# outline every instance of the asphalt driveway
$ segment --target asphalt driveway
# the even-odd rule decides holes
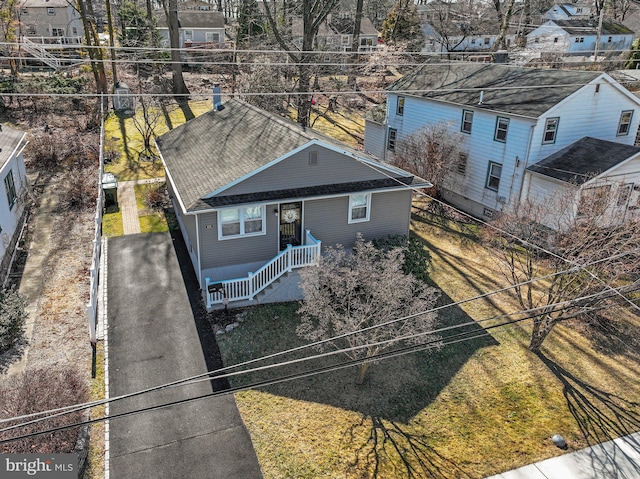
[[[116,396],[206,372],[220,365],[214,338],[206,326],[203,313],[198,304],[198,293],[194,275],[181,236],[167,233],[130,235],[110,239],[108,243],[108,302],[109,380],[110,396]],[[232,394],[187,402],[166,408],[110,420],[110,479],[150,478],[254,479],[262,477],[250,437],[243,423]],[[224,388],[225,384],[204,381],[192,385],[173,388],[113,403],[110,415],[210,393],[214,389]]]

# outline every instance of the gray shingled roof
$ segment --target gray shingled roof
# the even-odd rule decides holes
[[[597,35],[598,31],[598,21],[589,19],[571,19],[567,20],[553,20],[551,21],[571,35],[585,36],[590,35]],[[633,34],[634,32],[621,23],[611,19],[603,20],[602,25],[601,35],[622,35]]]
[[[179,11],[178,14],[180,28],[224,28],[224,16],[222,12],[214,11],[188,10],[190,11]],[[162,12],[157,19],[158,28],[167,28],[166,16]]]
[[[594,177],[607,171],[636,154],[640,152],[639,147],[588,137],[584,137],[565,148],[528,167],[527,170],[570,183],[582,184]]]
[[[584,71],[540,69],[503,65],[454,62],[446,63],[426,63],[391,85],[387,91],[401,92],[461,105],[536,118],[589,82],[597,78],[601,73]],[[483,94],[483,104],[479,104],[481,91]]]
[[[25,132],[11,128],[5,125],[2,125],[2,130],[0,133],[0,167],[2,167],[10,158],[13,152],[20,142],[25,133]]]
[[[190,211],[206,209],[219,205],[276,199],[273,192],[255,194],[250,196],[202,199],[207,195],[308,143],[314,139],[352,154],[375,161],[369,156],[312,129],[303,129],[300,125],[268,113],[234,98],[226,103],[223,111],[210,111],[182,125],[159,137],[156,141],[168,172],[186,209]],[[345,184],[316,187],[277,193],[286,195],[281,197],[299,197],[337,193]],[[352,184],[352,191],[369,189],[377,185],[363,184]],[[416,178],[416,184],[425,181]],[[408,175],[407,182],[414,180]],[[379,187],[389,187],[380,183]]]

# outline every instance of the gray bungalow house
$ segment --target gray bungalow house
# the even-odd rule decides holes
[[[218,111],[212,110],[159,137],[156,143],[166,170],[168,188],[189,253],[209,310],[226,304],[241,305],[300,299],[295,269],[315,265],[323,246],[340,244],[351,248],[359,232],[368,240],[391,234],[409,234],[412,188],[429,186],[429,183],[406,172],[386,165],[327,136],[271,114],[238,100],[230,100]]]

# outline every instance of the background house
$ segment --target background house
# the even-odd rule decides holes
[[[0,178],[2,182],[4,192],[0,196],[0,277],[4,277],[17,241],[22,224],[22,219],[25,213],[25,207],[28,185],[22,152],[27,143],[25,139],[26,134],[21,131],[2,125],[0,131]]]
[[[571,19],[569,20],[549,20],[534,30],[527,34],[527,47],[547,52],[556,52],[562,54],[585,54],[592,55],[596,50],[596,44],[598,52],[603,52],[607,51],[621,53],[629,50],[633,41],[633,32],[623,24],[611,19],[603,20],[601,30],[598,19]]]
[[[399,141],[422,127],[438,123],[446,124],[452,131],[463,133],[467,140],[461,145],[460,161],[455,170],[448,175],[443,194],[453,204],[478,217],[491,218],[495,213],[519,201],[527,168],[588,135],[595,138],[633,146],[640,118],[640,100],[605,73],[521,68],[504,65],[457,63],[426,64],[388,87],[385,115],[369,115],[365,123],[365,150],[382,159],[390,160]]]
[[[553,20],[560,20],[579,19],[581,18],[586,19],[590,16],[593,5],[582,2],[576,3],[559,3],[554,5],[546,12],[542,16],[542,21]]]
[[[182,48],[213,48],[225,46],[225,30],[224,13],[210,10],[191,9],[190,11],[178,11],[180,44]],[[157,22],[158,26],[157,29],[163,46],[168,46],[170,42],[167,21],[163,12],[158,17]]]
[[[245,300],[242,304],[301,299],[293,269],[314,264],[322,246],[341,244],[351,248],[359,232],[368,240],[392,234],[408,235],[413,187],[429,185],[409,173],[385,165],[326,136],[237,100],[226,102],[222,111],[211,111],[157,138],[157,146],[166,170],[170,193],[192,262],[209,307],[222,303],[224,297]],[[262,291],[279,278],[281,282],[266,291]],[[284,282],[282,276],[291,272]]]
[[[318,50],[335,51],[342,51],[346,52],[352,50],[353,35],[355,26],[354,19],[351,15],[345,15],[335,14],[328,17],[327,21],[323,22],[319,27],[315,42]],[[366,17],[362,17],[361,21],[358,52],[368,52],[373,51],[379,48],[379,33],[370,19]],[[303,28],[303,22],[301,18],[293,18],[291,25],[291,32],[293,39],[294,45],[302,46]]]
[[[83,42],[84,31],[82,21],[78,12],[73,5],[65,0],[22,0],[18,7],[18,19],[21,26],[20,35],[27,38],[32,42],[44,44],[79,44]]]
[[[564,216],[557,219],[553,208],[549,208],[549,215],[543,222],[551,228],[561,226],[564,221],[568,223],[581,214],[580,198],[586,199],[587,207],[602,209],[591,213],[599,213],[602,224],[616,224],[629,219],[640,217],[640,147],[587,137],[585,137],[551,155],[539,162],[527,167],[521,197],[545,205],[563,202]]]

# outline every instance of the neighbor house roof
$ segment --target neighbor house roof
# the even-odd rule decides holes
[[[316,131],[268,113],[234,98],[226,103],[223,111],[210,111],[174,129],[158,138],[156,142],[168,172],[185,208],[189,211],[205,210],[224,205],[274,200],[295,197],[309,197],[379,188],[398,187],[398,180],[390,177],[384,180],[360,181],[356,178],[351,182],[310,187],[285,190],[261,192],[241,195],[224,195],[224,191],[215,197],[210,194],[231,183],[315,140],[351,155],[379,164],[373,157],[350,148],[342,143]],[[404,184],[425,184],[423,180],[403,172],[392,176],[402,179]]]
[[[222,12],[214,11],[188,10],[190,11],[178,11],[179,24],[180,28],[224,28],[224,15]],[[163,13],[158,16],[158,28],[167,28],[166,16]]]
[[[11,158],[14,151],[20,144],[25,134],[25,132],[11,128],[5,125],[1,125],[0,138],[0,168],[4,166],[7,161]]]
[[[564,30],[571,35],[581,36],[598,35],[598,21],[591,19],[571,19],[567,20],[549,20]],[[602,23],[601,35],[623,35],[632,34],[635,33],[623,24],[612,19],[605,19]]]
[[[569,70],[539,69],[496,64],[451,62],[440,62],[424,64],[390,86],[387,91],[409,94],[431,99],[467,106],[537,118],[552,107],[601,75],[603,73]],[[482,93],[482,103],[479,102]]]
[[[24,8],[36,8],[34,7],[42,8],[46,7],[65,8],[71,5],[67,0],[24,0],[19,3],[19,7]]]
[[[640,152],[638,147],[589,137],[585,137],[540,161],[528,167],[527,170],[566,182],[580,185],[605,172]]]

